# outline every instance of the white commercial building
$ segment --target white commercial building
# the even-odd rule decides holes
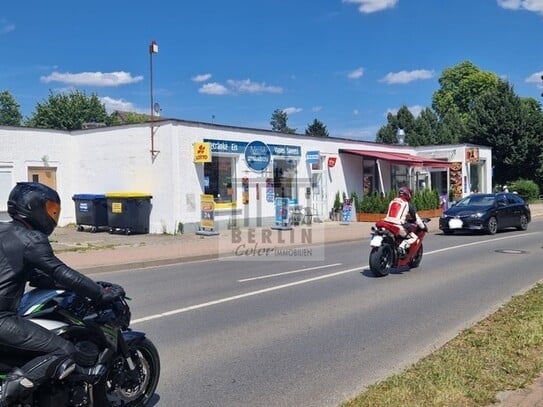
[[[327,220],[337,191],[349,195],[354,192],[363,199],[368,194],[386,192],[405,184],[413,189],[432,188],[444,196],[453,190],[457,198],[473,192],[492,192],[491,149],[487,147],[464,145],[410,147],[406,145],[391,145],[343,139],[279,133],[267,130],[167,119],[149,123],[89,129],[70,132],[20,127],[0,127],[0,216],[6,220],[6,202],[10,189],[19,181],[39,181],[54,187],[60,194],[63,204],[60,225],[76,223],[76,209],[72,197],[78,194],[141,193],[150,195],[152,207],[149,217],[149,232],[154,233],[171,233],[196,231],[202,223],[202,218],[211,215],[214,229],[220,229],[231,225],[273,224],[277,217],[277,197],[290,205],[310,209],[315,219]],[[213,204],[211,210],[202,201],[202,195]]]

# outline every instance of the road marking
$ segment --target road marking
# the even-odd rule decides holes
[[[297,286],[346,274],[356,271],[360,271],[366,269],[368,265],[361,266],[339,271],[324,275],[288,283],[250,292],[220,299],[204,303],[177,309],[132,320],[130,324],[135,324],[158,319],[178,314],[200,309],[241,299],[257,295],[280,290],[286,288]],[[425,256],[451,250],[487,243],[528,236],[534,234],[539,234],[539,232],[533,232],[520,235],[510,236],[469,243],[436,250],[425,253]]]
[[[244,282],[257,280],[264,279],[281,276],[292,274],[300,273],[302,272],[315,270],[332,267],[339,266],[343,264],[341,263],[336,263],[332,264],[313,267],[295,270],[285,272],[266,275],[261,276],[257,277],[242,279],[238,280],[238,282]]]
[[[438,253],[450,250],[472,246],[486,243],[493,242],[521,237],[523,237],[535,234],[539,234],[541,232],[532,232],[528,233],[525,233],[521,235],[508,236],[486,240],[458,245],[432,251],[424,254],[425,255],[435,254]]]
[[[161,318],[186,312],[204,308],[219,304],[225,303],[253,296],[283,289],[316,281],[334,277],[356,271],[362,270],[368,266],[366,265],[357,267],[311,278],[289,283],[271,287],[221,299],[191,306],[177,309],[133,320],[132,320],[131,324],[135,324]]]

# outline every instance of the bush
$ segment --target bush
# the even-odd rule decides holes
[[[509,185],[509,192],[517,192],[521,197],[527,201],[530,201],[538,199],[540,192],[539,186],[534,182],[530,180],[523,180],[521,179],[514,182]]]
[[[360,213],[386,213],[390,202],[393,199],[397,196],[397,190],[392,190],[386,195],[381,195],[377,193],[372,194],[365,197],[360,201],[357,201],[356,211]],[[438,192],[435,190],[426,189],[422,191],[414,191],[412,201],[418,211],[436,209],[440,208],[440,198]]]

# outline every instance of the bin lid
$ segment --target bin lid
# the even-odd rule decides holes
[[[93,194],[83,193],[81,194],[74,194],[72,198],[74,200],[89,200],[104,199],[107,197],[103,194]]]
[[[136,192],[107,192],[105,195],[106,198],[152,198],[152,195],[148,193]]]

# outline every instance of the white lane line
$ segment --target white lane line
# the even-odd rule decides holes
[[[448,247],[447,248],[439,249],[423,254],[425,255],[436,254],[442,252],[450,250],[472,246],[486,243],[490,243],[498,241],[512,239],[516,238],[523,237],[535,234],[539,234],[541,232],[528,232],[530,233],[525,233],[521,235],[509,236],[502,237],[489,240],[485,240],[476,242],[468,243],[460,245]]]
[[[177,309],[132,320],[130,324],[136,324],[152,320],[159,319],[169,316],[187,312],[237,300],[261,294],[275,291],[291,287],[338,276],[349,273],[366,269],[369,265],[364,265],[328,274],[298,281],[271,287],[242,294],[191,306]],[[439,253],[444,251],[457,249],[486,243],[523,237],[535,234],[539,234],[539,232],[531,232],[520,235],[509,236],[459,245],[442,249],[438,249],[424,254],[425,256]]]
[[[332,267],[339,266],[343,264],[341,263],[335,263],[333,264],[325,265],[307,268],[295,270],[284,272],[266,275],[238,280],[238,282],[244,282],[264,279],[281,276],[292,274],[300,273],[302,272],[315,270]]]
[[[177,309],[133,320],[131,324],[135,324],[165,317],[177,314],[208,307],[215,305],[224,303],[257,295],[283,289],[316,281],[334,277],[355,271],[362,270],[368,266],[366,265],[357,267],[336,272],[329,274],[280,285],[271,287],[221,299],[191,306]]]

